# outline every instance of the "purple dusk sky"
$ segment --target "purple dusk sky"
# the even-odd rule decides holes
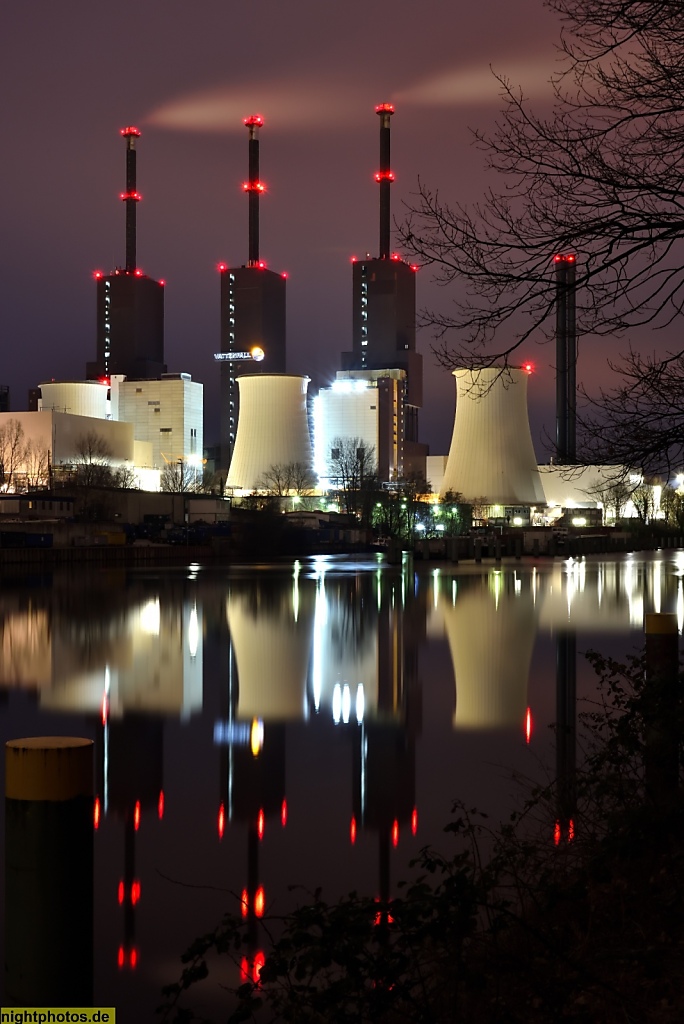
[[[218,372],[212,356],[219,346],[219,261],[240,265],[247,259],[247,200],[240,187],[247,174],[247,133],[241,119],[257,111],[266,119],[261,135],[261,176],[269,188],[261,203],[261,253],[271,269],[288,272],[288,369],[326,384],[351,341],[351,257],[378,253],[378,193],[373,177],[378,157],[377,102],[394,102],[397,112],[392,122],[393,216],[398,219],[419,178],[453,201],[478,199],[486,183],[483,154],[471,145],[469,127],[491,127],[501,104],[489,66],[520,84],[539,110],[548,101],[560,24],[539,0],[492,0],[471,4],[434,0],[243,0],[125,0],[108,4],[82,0],[30,0],[3,6],[0,64],[5,101],[2,106],[2,360],[0,382],[10,384],[13,410],[25,408],[28,388],[47,378],[80,379],[95,353],[95,269],[108,271],[124,262],[124,145],[118,129],[132,123],[143,131],[138,147],[138,263],[147,274],[166,281],[166,358],[170,371],[186,371],[205,384],[205,441],[218,438]],[[425,400],[420,430],[433,455],[448,452],[454,413],[454,383],[448,372],[435,366],[429,332],[418,334],[425,367]],[[537,365],[529,386],[533,437],[541,456],[544,432],[553,435],[553,351],[532,344],[524,355]],[[428,267],[418,276],[418,305],[449,309],[450,291],[433,285]],[[580,349],[579,379],[587,378],[589,357],[604,364],[611,352],[603,341],[601,352]]]

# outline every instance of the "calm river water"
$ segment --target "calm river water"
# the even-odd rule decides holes
[[[153,1020],[162,985],[178,978],[181,953],[194,937],[213,928],[225,909],[237,910],[241,893],[277,912],[292,905],[291,883],[335,897],[352,890],[391,896],[413,856],[428,842],[448,852],[450,837],[442,832],[456,798],[502,819],[524,796],[514,777],[554,778],[558,754],[553,724],[576,695],[578,708],[595,693],[595,678],[582,653],[590,648],[621,657],[641,647],[645,611],[673,611],[684,621],[684,552],[666,551],[644,556],[449,566],[386,566],[381,559],[311,558],[286,564],[54,574],[43,578],[4,577],[0,591],[0,731],[2,739],[57,734],[94,739],[98,826],[94,833],[94,1005],[117,1007],[122,1023]],[[225,965],[197,990],[195,1006],[211,1013],[220,983],[238,977]]]

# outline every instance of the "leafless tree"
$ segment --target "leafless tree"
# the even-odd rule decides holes
[[[168,463],[162,471],[160,479],[160,490],[175,493],[195,493],[202,489],[202,476],[198,478],[197,469],[181,459]]]
[[[77,437],[75,445],[76,456],[74,462],[77,484],[85,489],[112,486],[114,476],[111,464],[112,454],[112,448],[105,439],[93,429]]]
[[[315,477],[312,470],[305,464],[297,461],[285,464],[273,464],[258,483],[258,489],[266,491],[270,494],[277,496],[295,495],[299,496],[310,495],[315,487]]]
[[[356,514],[363,510],[366,503],[364,497],[374,491],[377,485],[377,469],[374,445],[367,444],[359,437],[338,436],[332,440],[329,453],[328,466],[330,477],[334,487],[339,491],[347,514]]]
[[[435,329],[435,353],[445,366],[510,360],[524,339],[553,332],[554,290],[551,262],[554,253],[577,254],[578,326],[580,334],[618,334],[638,325],[666,326],[681,314],[684,295],[684,219],[682,154],[684,150],[684,4],[671,0],[546,0],[546,5],[561,16],[560,69],[553,80],[554,102],[551,114],[537,115],[518,89],[503,77],[499,78],[505,106],[492,133],[474,132],[475,139],[503,186],[490,188],[476,207],[453,204],[423,182],[403,230],[404,242],[421,263],[432,265],[441,284],[463,283],[466,291],[447,314],[428,310],[422,318]]]
[[[587,407],[580,429],[585,461],[616,463],[648,475],[663,473],[669,475],[684,471],[684,356],[675,356],[662,360],[651,355],[643,356],[631,350],[622,362],[615,367],[621,374],[621,381],[614,389],[602,390]]]
[[[0,429],[0,483],[5,490],[13,490],[15,483],[15,477],[22,468],[26,444],[23,426],[19,420],[12,418],[5,423]]]
[[[48,482],[49,468],[49,450],[47,446],[42,440],[36,441],[29,439],[24,446],[22,459],[26,486],[30,489],[34,489],[46,486]]]

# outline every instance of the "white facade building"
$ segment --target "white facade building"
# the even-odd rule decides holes
[[[284,374],[254,374],[237,377],[240,399],[240,409],[234,451],[226,482],[226,487],[245,492],[252,492],[261,489],[265,478],[275,465],[285,466],[297,463],[310,469],[313,465],[313,456],[308,425],[306,397],[310,377]]]
[[[56,381],[44,382],[40,384],[41,397],[39,401],[39,411],[51,411],[103,419],[109,418],[109,381]]]
[[[151,444],[153,468],[160,470],[181,460],[201,472],[203,461],[203,384],[193,381],[188,373],[163,374],[160,379],[134,380],[113,376],[111,380],[111,408],[113,420],[132,423],[135,439]]]
[[[530,432],[527,408],[527,387],[528,373],[524,369],[491,367],[477,370],[459,369],[453,371],[457,390],[456,411],[451,445],[440,493],[460,492],[465,501],[480,501],[500,506],[542,505],[546,503]]]

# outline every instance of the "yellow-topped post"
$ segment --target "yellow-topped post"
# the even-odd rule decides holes
[[[7,742],[5,752],[5,799],[6,821],[5,844],[5,1006],[92,1006],[93,983],[93,740],[76,737],[48,736],[15,739]]]

